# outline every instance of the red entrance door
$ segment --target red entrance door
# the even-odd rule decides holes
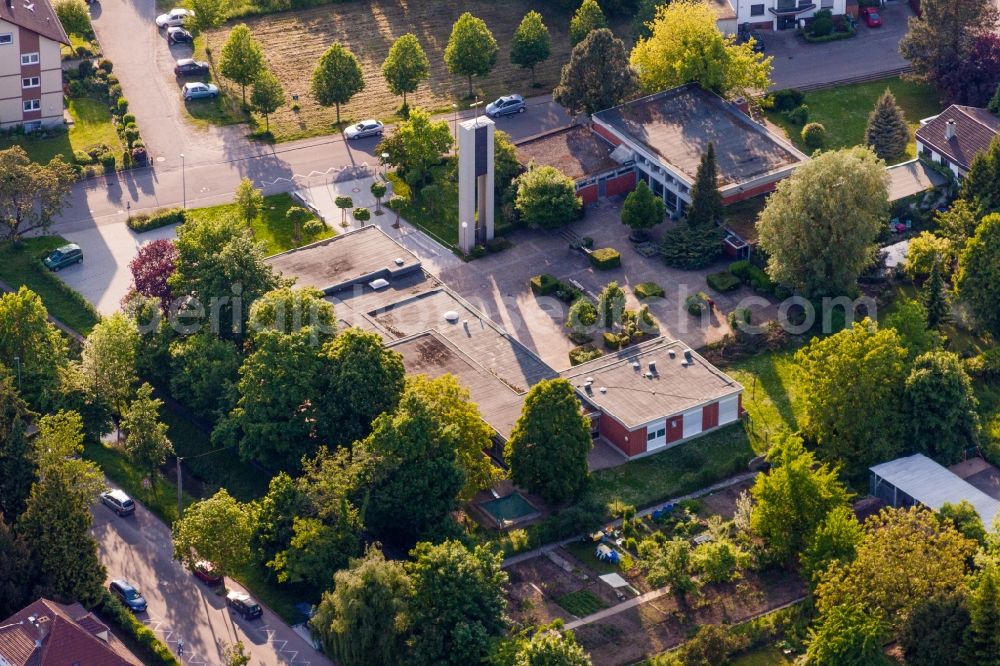
[[[666,424],[666,442],[669,443],[682,439],[683,435],[683,415],[679,415],[667,419]]]

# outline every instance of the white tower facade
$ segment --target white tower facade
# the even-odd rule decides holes
[[[494,187],[495,123],[484,115],[458,124],[458,141],[459,159],[458,170],[459,192],[459,245],[462,252],[469,253],[476,244],[482,244],[494,237]]]

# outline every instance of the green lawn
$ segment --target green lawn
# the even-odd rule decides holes
[[[46,163],[57,155],[62,155],[67,162],[72,162],[74,150],[83,150],[96,144],[107,144],[117,156],[120,164],[122,145],[111,121],[111,115],[105,103],[91,98],[67,99],[67,107],[75,122],[73,127],[67,132],[49,138],[39,139],[28,136],[0,138],[0,150],[16,145],[22,146],[33,160],[40,163]]]
[[[936,91],[930,86],[897,78],[843,86],[807,93],[804,102],[809,108],[809,122],[818,122],[824,125],[827,131],[827,148],[839,148],[863,144],[868,117],[879,97],[887,87],[893,92],[911,128],[911,138],[907,151],[907,159],[915,157],[915,145],[912,138],[912,133],[919,125],[919,120],[940,113],[941,107]],[[796,146],[808,153],[813,152],[804,146],[800,135],[802,127],[789,122],[785,116],[778,112],[768,111],[767,118],[784,129]]]
[[[742,425],[736,424],[660,453],[612,468],[598,471],[591,476],[593,492],[603,505],[617,500],[642,508],[664,500],[678,497],[717,482],[747,469],[747,463],[755,455]]]
[[[771,646],[762,648],[735,658],[730,661],[731,666],[789,666],[795,662],[792,659],[785,655],[776,647]]]
[[[265,245],[267,255],[276,254],[296,247],[292,237],[293,228],[286,218],[287,212],[291,207],[301,205],[287,193],[265,196],[265,207],[262,213],[252,224],[255,239]],[[234,203],[195,209],[187,211],[187,219],[205,219],[239,214]],[[323,232],[305,242],[311,242],[336,235],[335,231],[329,227]]]
[[[16,289],[23,285],[36,292],[40,297],[51,315],[83,335],[87,335],[99,319],[99,315],[87,301],[57,278],[42,265],[41,259],[53,249],[65,244],[66,240],[58,236],[45,236],[25,239],[20,245],[0,244],[0,279],[7,283],[11,288]]]
[[[394,196],[403,199],[398,211],[404,219],[427,232],[440,242],[452,247],[458,244],[458,193],[457,180],[452,176],[454,169],[449,163],[432,168],[432,176],[437,190],[434,196],[415,196],[408,184],[394,172],[388,173]]]
[[[608,607],[602,600],[589,590],[580,590],[566,594],[555,599],[556,603],[568,612],[577,617],[581,618]]]
[[[588,541],[586,542],[577,540],[565,545],[564,548],[580,561],[599,575],[603,575],[611,573],[619,573],[621,568],[617,565],[597,559],[595,552],[598,544]]]
[[[794,360],[794,350],[786,350],[775,353],[765,353],[742,360],[724,370],[744,386],[743,405],[750,417],[750,429],[754,449],[763,454],[776,436],[801,429],[804,412],[802,401],[802,374]]]

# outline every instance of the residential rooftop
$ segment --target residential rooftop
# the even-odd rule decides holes
[[[720,187],[736,186],[767,177],[778,177],[810,159],[789,143],[754,121],[734,105],[695,84],[686,84],[620,105],[594,114],[594,120],[610,127],[663,163],[675,169],[690,182],[694,181],[699,164],[709,145],[715,145]]]
[[[889,176],[889,201],[893,202],[913,196],[937,187],[942,187],[948,184],[949,180],[946,176],[920,159],[915,159],[888,167],[887,172]]]
[[[988,149],[991,142],[1000,131],[1000,119],[988,110],[982,108],[958,105],[951,105],[940,114],[924,122],[916,131],[916,139],[944,156],[950,161],[967,170],[977,154]],[[950,139],[946,137],[947,122],[955,121],[955,133]]]
[[[614,147],[582,125],[576,125],[524,139],[516,145],[518,160],[525,166],[533,163],[537,165],[553,166],[572,179],[577,180],[612,170],[621,165],[610,156]]]
[[[59,43],[69,45],[70,41],[49,0],[0,0],[0,20],[25,29]]]
[[[681,341],[657,338],[645,343],[576,366],[560,373],[562,377],[572,382],[593,406],[614,417],[630,430],[659,419],[672,417],[696,406],[739,393],[743,388],[740,384],[716,368]],[[591,381],[590,391],[585,386]],[[650,363],[656,367],[651,372]]]

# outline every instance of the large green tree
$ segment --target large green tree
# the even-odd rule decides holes
[[[414,108],[409,114],[408,119],[398,124],[395,132],[380,143],[375,151],[387,154],[386,164],[397,167],[411,186],[419,186],[425,182],[432,167],[440,163],[453,144],[451,131],[446,121],[434,121],[427,112]]]
[[[909,139],[909,128],[903,113],[890,89],[886,88],[869,116],[865,136],[865,144],[870,146],[879,158],[888,161],[898,157],[904,153]]]
[[[695,81],[703,87],[724,96],[750,96],[751,92],[769,89],[772,58],[756,53],[749,42],[738,44],[733,36],[724,36],[717,26],[715,11],[707,4],[690,0],[675,0],[657,10],[656,17],[649,25],[650,36],[637,42],[631,53],[631,63],[637,73],[640,85],[646,92],[653,92]]]
[[[336,122],[339,126],[341,121],[340,106],[349,102],[356,94],[364,89],[365,83],[361,66],[354,54],[338,43],[333,43],[321,57],[313,73],[311,85],[311,94],[321,106],[336,106]]]
[[[521,640],[514,654],[511,666],[591,666],[591,659],[577,641],[572,631],[563,630],[561,621],[557,621],[553,625],[539,627],[529,639]]]
[[[259,74],[265,69],[266,63],[261,45],[253,38],[250,28],[245,24],[240,23],[231,30],[221,50],[220,71],[222,75],[241,86],[242,102],[246,106],[246,88],[254,82]]]
[[[846,603],[830,609],[819,617],[815,626],[810,632],[806,654],[802,663],[811,666],[887,666],[892,663],[884,653],[885,627],[880,615],[869,611],[859,604]]]
[[[518,177],[515,204],[521,220],[529,224],[538,226],[544,229],[553,229],[573,221],[577,216],[582,206],[582,199],[577,196],[575,182],[553,166],[542,166],[530,169]]]
[[[996,338],[1000,339],[1000,290],[995,289],[1000,282],[1000,214],[991,214],[984,218],[979,225],[974,236],[969,240],[959,259],[959,269],[955,279],[955,285],[959,298],[970,307],[977,323]]]
[[[57,397],[60,369],[67,364],[67,351],[66,344],[59,331],[48,322],[48,313],[40,297],[23,285],[17,292],[0,294],[0,363],[10,370],[14,385],[29,404],[41,409],[49,408]]]
[[[920,301],[905,298],[898,300],[893,311],[883,319],[882,327],[894,329],[899,335],[901,343],[906,347],[909,359],[912,360],[925,353],[941,349],[945,338],[937,331],[929,327],[928,314],[926,309]]]
[[[12,521],[23,512],[32,484],[35,480],[35,464],[32,454],[32,447],[28,437],[27,430],[34,416],[16,389],[14,378],[0,365],[0,516],[6,516]]]
[[[344,666],[380,666],[406,662],[407,610],[412,585],[402,563],[386,559],[379,549],[372,547],[363,558],[352,561],[349,568],[336,572],[332,589],[324,593],[311,624],[318,634],[327,654]]]
[[[113,409],[116,417],[122,417],[138,379],[136,361],[139,333],[134,321],[120,312],[100,320],[88,336],[83,347],[81,368],[91,387],[96,393],[106,397]]]
[[[136,467],[142,471],[155,490],[158,469],[166,460],[167,456],[173,452],[173,447],[167,435],[167,426],[159,419],[159,409],[162,405],[162,401],[153,397],[152,388],[148,383],[143,383],[136,392],[136,396],[129,404],[122,418],[122,428],[126,433],[125,448]]]
[[[934,261],[932,266],[930,276],[923,286],[920,294],[921,302],[924,306],[927,313],[927,323],[930,328],[935,329],[951,320],[951,302],[944,277],[942,273],[942,261]]]
[[[201,559],[210,561],[222,575],[231,575],[240,571],[252,561],[250,546],[254,520],[252,506],[244,505],[236,500],[223,488],[211,497],[191,505],[173,525],[174,558],[189,567]]]
[[[397,352],[385,348],[379,335],[354,328],[346,330],[322,349],[324,368],[321,379],[321,393],[329,398],[319,405],[323,418],[321,426],[328,441],[346,444],[362,439],[371,432],[373,422],[381,413],[394,411],[403,392],[405,371],[401,357]]]
[[[505,456],[510,466],[512,478],[517,485],[542,496],[549,502],[560,503],[572,498],[582,490],[589,476],[587,458],[592,445],[589,420],[583,413],[573,385],[564,378],[540,381],[530,389],[526,397],[522,413],[515,425],[505,449]]]
[[[409,642],[411,654],[409,662],[415,666],[462,666],[483,661],[487,654],[492,640],[503,635],[507,624],[505,615],[506,603],[504,591],[508,576],[501,568],[502,556],[489,547],[481,545],[470,551],[458,541],[446,541],[438,545],[420,543],[412,552],[413,561],[405,566],[413,581],[409,617],[412,634]]]
[[[265,68],[258,75],[252,85],[251,91],[250,106],[253,111],[265,117],[266,132],[269,132],[269,116],[285,104],[286,98],[280,81],[270,70]]]
[[[795,355],[801,369],[804,389],[803,401],[806,417],[801,426],[806,439],[815,444],[821,459],[844,465],[845,472],[851,477],[861,478],[869,465],[891,459],[901,450],[905,436],[904,395],[908,353],[894,329],[881,329],[867,319],[824,339],[817,338]]]
[[[252,305],[248,324],[251,337],[258,331],[276,331],[286,334],[304,335],[313,345],[323,344],[335,338],[337,322],[333,305],[326,300],[324,294],[315,288],[307,287],[300,288],[282,287],[265,294]]]
[[[308,494],[300,490],[300,483],[284,472],[280,472],[270,479],[267,494],[257,502],[257,515],[251,540],[251,547],[256,563],[265,564],[274,560],[277,555],[288,547],[294,535],[293,525],[295,516],[310,514],[314,509]]]
[[[910,431],[907,441],[914,450],[925,454],[944,465],[951,465],[962,459],[965,451],[978,443],[979,420],[977,411],[978,403],[973,390],[971,380],[966,373],[961,360],[955,353],[943,351],[931,351],[916,358],[905,383],[905,398],[909,408],[908,424]]]
[[[938,517],[944,521],[950,521],[951,525],[962,535],[982,546],[987,545],[987,533],[982,521],[975,507],[967,500],[962,500],[956,504],[945,502],[938,511]]]
[[[863,536],[862,528],[851,508],[845,505],[832,508],[809,538],[801,555],[801,562],[803,571],[810,583],[815,584],[826,569],[835,562],[848,562],[855,556],[856,549]]]
[[[962,651],[966,658],[966,663],[982,666],[997,666],[1000,662],[1000,632],[996,631],[1000,623],[1000,567],[996,562],[989,562],[977,577],[975,587],[969,596],[969,609],[970,621]]]
[[[808,297],[845,295],[855,291],[857,277],[876,259],[877,241],[883,229],[888,210],[887,177],[884,164],[869,149],[858,147],[823,153],[801,167],[789,178],[780,182],[759,217],[757,225],[761,246],[769,256],[767,270],[772,279],[800,291]]]
[[[963,592],[949,595],[939,595],[920,600],[911,612],[901,631],[899,640],[908,666],[962,666],[966,663],[963,659],[962,648],[970,620],[967,597]]]
[[[4,515],[0,513],[0,615],[6,618],[19,611],[31,601],[37,575],[30,548],[27,543],[13,532]]]
[[[548,30],[543,21],[541,14],[535,11],[529,11],[523,18],[512,39],[510,49],[510,61],[514,64],[531,71],[532,84],[536,83],[535,70],[536,66],[550,57],[551,51],[551,37]]]
[[[597,0],[583,0],[571,19],[569,26],[569,35],[570,43],[574,46],[582,41],[594,30],[608,28],[606,19]]]
[[[82,459],[83,445],[83,426],[78,413],[60,412],[40,419],[39,432],[34,442],[38,469],[37,478],[30,491],[25,510],[17,520],[16,532],[30,548],[40,574],[37,593],[63,601],[78,601],[85,604],[97,603],[106,574],[98,558],[96,542],[90,533],[92,519],[90,508],[95,498],[104,488],[103,476],[96,464]]]
[[[444,60],[452,75],[468,77],[469,97],[473,97],[472,77],[477,76],[482,77],[488,75],[495,65],[499,50],[498,44],[484,21],[468,12],[464,12],[453,26],[444,54]]]
[[[0,221],[3,227],[3,236],[0,240],[10,240],[17,241],[25,235],[34,232],[45,233],[63,208],[75,176],[73,169],[58,155],[44,165],[34,162],[21,146],[14,146],[5,150],[0,150],[0,191]]]
[[[622,205],[621,216],[622,223],[635,230],[642,230],[651,228],[663,222],[666,211],[665,204],[661,197],[655,195],[644,180],[640,180],[636,189],[627,195]]]
[[[233,342],[215,337],[208,333],[202,332],[173,341],[169,345],[170,364],[170,377],[169,382],[171,395],[202,416],[214,419],[227,413],[231,408],[241,363],[239,351]]]
[[[391,92],[395,95],[403,95],[403,109],[407,108],[406,94],[415,92],[422,81],[426,80],[429,76],[429,61],[416,36],[410,32],[398,38],[391,47],[382,67],[382,73]]]
[[[203,32],[218,28],[228,17],[230,6],[229,0],[184,0],[184,5],[194,13],[185,19],[185,26],[198,32]]]
[[[768,551],[778,558],[786,561],[799,555],[833,508],[847,505],[848,493],[837,477],[838,470],[817,462],[812,452],[806,450],[800,437],[790,434],[781,442],[774,445],[768,455],[768,461],[774,466],[769,474],[757,476],[751,491],[755,503],[751,515],[751,529],[762,538]]]
[[[635,89],[635,76],[629,64],[624,44],[607,28],[591,31],[582,42],[573,47],[569,61],[562,69],[559,83],[553,92],[554,100],[573,114],[585,113],[590,114],[615,106],[630,96]]]
[[[703,154],[697,170],[696,177],[690,193],[691,203],[686,213],[686,221],[690,226],[698,228],[708,227],[721,224],[724,218],[724,210],[722,196],[718,188],[718,172],[714,145],[710,143]]]

